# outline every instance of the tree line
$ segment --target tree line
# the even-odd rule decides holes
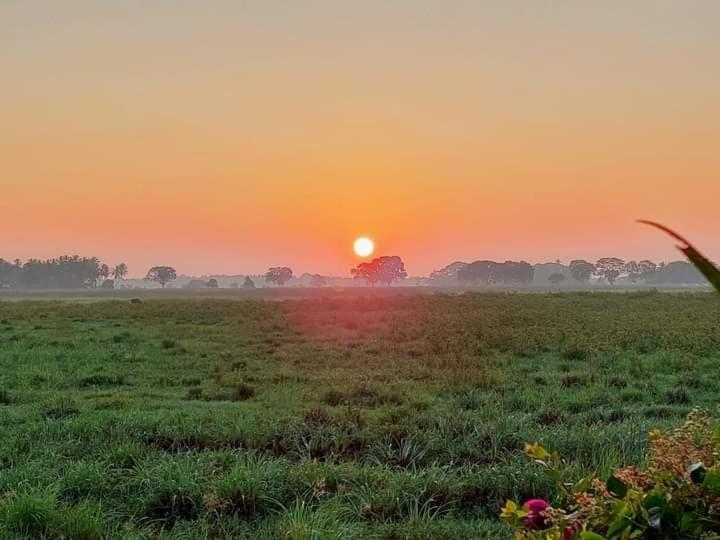
[[[93,288],[105,286],[118,280],[122,280],[127,276],[128,268],[125,263],[120,263],[112,268],[95,257],[82,257],[75,255],[43,260],[37,259],[30,259],[23,263],[18,258],[13,263],[0,258],[0,288],[57,289]]]
[[[588,285],[591,281],[613,285],[621,279],[634,283],[657,284],[705,284],[705,279],[692,265],[684,261],[657,263],[649,260],[627,261],[613,257],[604,257],[593,263],[582,259],[573,260],[567,265],[548,263],[554,270],[548,275],[538,275],[538,269],[546,265],[533,265],[524,261],[506,261],[478,260],[470,263],[455,262],[431,274],[427,283],[438,285],[462,284],[471,286],[486,285],[523,286],[546,282],[556,285]],[[94,257],[82,257],[75,255],[43,260],[37,259],[7,261],[0,258],[0,288],[54,289],[113,288],[128,275],[128,267],[124,262],[111,267]],[[404,280],[408,276],[403,260],[398,256],[382,256],[359,264],[350,270],[351,276],[371,286],[388,285]],[[172,266],[154,266],[146,273],[145,280],[157,283],[163,288],[179,278],[177,271]],[[283,287],[294,277],[293,270],[286,266],[270,267],[264,276],[266,285]],[[193,288],[218,288],[216,278],[207,281],[194,279],[184,287]],[[310,287],[327,287],[328,279],[320,274],[310,274]],[[241,288],[251,289],[257,286],[248,275]]]
[[[656,263],[650,260],[634,261],[636,260],[625,261],[619,258],[612,257],[600,258],[595,264],[582,260],[574,260],[569,265],[569,270],[572,278],[581,283],[586,283],[594,278],[598,281],[614,285],[618,279],[624,279],[634,283],[642,282],[648,284],[703,284],[707,282],[698,271],[689,263],[685,261],[664,262]]]
[[[656,263],[650,260],[628,261],[614,257],[604,257],[593,263],[582,259],[573,260],[567,266],[556,262],[553,266],[558,268],[545,278],[554,285],[567,284],[588,285],[592,280],[596,283],[613,285],[621,279],[634,283],[644,283],[649,285],[666,284],[704,284],[707,280],[687,261],[676,261],[668,263]],[[528,285],[537,280],[537,269],[543,265],[532,265],[526,262],[507,261],[502,263],[485,260],[470,263],[456,262],[434,272],[430,276],[431,283],[448,283],[455,282],[473,285]]]

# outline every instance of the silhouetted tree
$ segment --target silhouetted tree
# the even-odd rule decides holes
[[[271,284],[275,284],[279,286],[283,286],[293,277],[293,273],[291,268],[287,267],[272,267],[266,272],[265,277],[266,283]]]
[[[21,268],[16,265],[2,259],[0,259],[0,288],[5,288],[16,287],[20,279]]]
[[[595,271],[600,279],[605,279],[610,285],[614,285],[617,278],[620,277],[625,270],[625,263],[622,259],[609,257],[607,258],[601,258],[595,265],[596,269]]]
[[[128,266],[124,263],[120,263],[113,268],[112,274],[115,281],[119,281],[124,279],[128,273]]]
[[[707,283],[706,278],[690,263],[683,261],[674,261],[660,267],[651,277],[648,282],[654,284],[677,284],[698,285]]]
[[[527,285],[531,284],[534,278],[534,267],[528,263],[523,261],[519,262],[511,261],[506,261],[495,268],[497,274],[496,277],[496,281],[508,285]]]
[[[583,260],[572,260],[569,267],[572,276],[575,280],[582,283],[586,283],[590,280],[592,276],[595,271],[595,265],[587,261]]]
[[[253,280],[248,276],[246,276],[244,281],[242,285],[243,288],[248,289],[254,289],[257,287],[256,286]]]
[[[210,288],[216,289],[220,287],[219,286],[217,279],[213,278],[212,278],[207,281],[206,285],[209,289]]]
[[[103,289],[113,289],[115,288],[115,284],[114,280],[110,279],[106,279],[102,282],[101,287]]]
[[[463,269],[467,267],[468,263],[456,261],[439,270],[433,271],[429,276],[431,280],[441,283],[451,283],[458,280],[458,273]]]
[[[650,260],[643,260],[638,263],[638,270],[639,278],[647,282],[651,280],[656,273],[658,269],[658,265]]]
[[[311,277],[310,282],[310,286],[313,287],[326,287],[327,285],[327,279],[323,276],[319,274],[315,274]]]
[[[41,260],[37,259],[29,259],[21,268],[16,266],[19,271],[19,285],[29,288],[49,288],[66,289],[96,287],[102,271],[98,258],[91,258],[75,256],[63,256],[56,259]]]
[[[355,279],[364,279],[368,284],[373,285],[380,283],[389,285],[396,281],[404,279],[408,276],[402,260],[399,256],[383,256],[374,259],[369,262],[360,263],[356,268],[351,269],[351,273]]]
[[[636,282],[640,276],[640,270],[639,265],[637,261],[632,260],[626,262],[624,266],[624,272],[632,283]]]
[[[99,282],[102,286],[106,280],[107,281],[110,276],[111,272],[110,267],[104,263],[100,265],[100,269],[98,279],[94,285],[95,287]],[[114,288],[114,283],[113,286]]]
[[[167,266],[156,266],[149,270],[145,278],[146,281],[153,281],[159,283],[163,289],[166,287],[167,283],[171,282],[177,279],[177,273],[174,268]]]
[[[507,261],[503,263],[498,263],[494,261],[483,260],[479,261],[475,261],[459,269],[457,273],[458,280],[462,282],[469,282],[474,284],[481,283],[488,285],[498,284],[511,285],[528,285],[533,282],[535,270],[533,266],[526,262],[521,262]]]
[[[548,281],[555,285],[558,285],[566,280],[566,276],[564,274],[555,272],[548,277]]]
[[[489,284],[494,284],[498,273],[497,269],[498,263],[486,260],[481,260],[479,261],[474,261],[458,271],[458,279],[462,282],[469,282],[475,284],[479,282],[490,285]]]

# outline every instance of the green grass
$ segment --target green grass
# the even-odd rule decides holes
[[[567,458],[567,477],[642,461],[650,428],[677,425],[692,407],[714,407],[720,384],[720,333],[717,326],[720,298],[709,294],[641,293],[508,294],[336,296],[265,302],[259,300],[185,299],[77,303],[44,301],[0,303],[0,539],[21,538],[246,538],[333,539],[511,538],[496,516],[505,498],[555,497],[553,484],[521,454],[524,441],[538,441]]]

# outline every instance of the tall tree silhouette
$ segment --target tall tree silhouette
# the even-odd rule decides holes
[[[150,269],[146,275],[145,280],[159,283],[163,289],[165,288],[168,283],[177,279],[177,273],[174,268],[167,266],[157,266]]]
[[[586,283],[590,280],[592,276],[595,271],[595,265],[587,261],[583,260],[572,260],[569,266],[572,277],[577,281],[582,283]]]
[[[266,283],[271,284],[275,284],[279,286],[282,286],[290,280],[293,276],[293,272],[291,268],[287,267],[273,267],[268,270],[265,275]]]
[[[383,256],[374,259],[369,262],[360,263],[356,268],[351,269],[351,273],[355,279],[363,279],[369,284],[374,286],[377,283],[389,285],[396,281],[404,279],[408,276],[402,260],[399,256]]]
[[[112,272],[113,278],[117,281],[121,281],[127,276],[128,272],[128,266],[124,263],[120,263],[114,267]]]
[[[598,260],[595,266],[596,270],[595,271],[600,279],[605,279],[610,285],[614,285],[615,281],[626,271],[626,264],[622,259],[611,257],[606,257]]]

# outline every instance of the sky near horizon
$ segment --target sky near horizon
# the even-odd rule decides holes
[[[655,219],[678,229],[712,257],[720,259],[720,6],[716,0],[556,1],[307,0],[185,1],[0,0],[0,257],[11,260],[73,253],[96,255],[108,263],[127,262],[132,276],[142,276],[150,265],[168,264],[187,274],[258,274],[269,266],[288,265],[300,272],[346,275],[357,262],[351,244],[360,234],[374,238],[378,254],[402,255],[410,274],[420,276],[455,260],[510,259],[538,262],[609,256],[671,260],[680,258],[669,238],[634,223],[637,218]]]

